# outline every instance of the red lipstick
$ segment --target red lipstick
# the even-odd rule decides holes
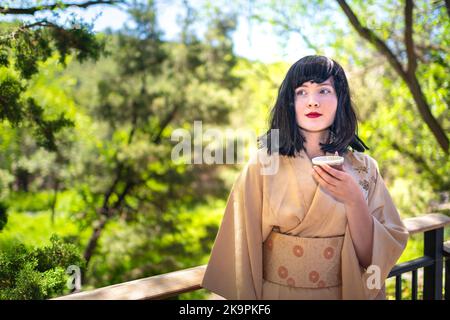
[[[313,112],[306,114],[307,117],[312,118],[316,118],[321,116],[322,114],[316,112]]]

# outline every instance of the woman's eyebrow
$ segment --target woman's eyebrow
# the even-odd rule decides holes
[[[324,82],[326,83],[320,83],[316,85],[318,86],[331,86],[332,88],[332,84],[328,82]],[[309,85],[306,84],[306,82],[299,87],[298,88],[304,87],[308,87]]]

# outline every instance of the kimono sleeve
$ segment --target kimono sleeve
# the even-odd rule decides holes
[[[365,276],[366,284],[365,289],[369,299],[375,298],[380,292],[380,283],[382,288],[386,279],[391,270],[395,265],[406,246],[409,234],[405,226],[402,221],[388,190],[382,177],[380,174],[377,162],[371,158],[374,174],[373,180],[375,185],[369,194],[368,201],[369,211],[373,220],[373,245],[371,265],[367,270]]]
[[[235,182],[228,198],[222,222],[214,243],[201,286],[227,299],[238,300],[244,299],[249,300],[261,300],[262,292],[262,214],[263,190],[262,176],[260,169],[259,161],[254,159],[247,163]]]

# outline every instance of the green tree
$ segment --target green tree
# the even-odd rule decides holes
[[[12,23],[1,22],[0,35],[0,121],[7,121],[14,126],[26,125],[33,129],[38,144],[52,151],[56,150],[55,134],[65,127],[73,126],[73,122],[65,116],[64,111],[50,118],[40,103],[32,97],[26,95],[29,81],[39,70],[39,62],[45,61],[57,52],[63,64],[67,55],[73,52],[80,62],[90,58],[97,60],[103,49],[103,44],[91,31],[91,26],[74,16],[66,23],[59,20],[59,15],[72,6],[83,8],[100,4],[116,4],[124,1],[108,0],[99,1],[88,1],[81,3],[73,3],[65,1],[52,1],[44,3],[40,1],[15,1],[11,4],[4,1],[0,8],[0,17],[29,16],[28,22],[21,23],[17,19]],[[50,11],[51,13],[45,16],[40,13]]]
[[[448,156],[449,150],[449,139],[440,122],[433,116],[430,103],[425,94],[418,77],[428,68],[428,64],[439,64],[447,74],[450,70],[447,62],[450,55],[449,45],[450,41],[448,34],[450,27],[448,16],[443,5],[434,7],[423,2],[418,5],[421,12],[414,13],[414,0],[406,0],[403,9],[404,18],[403,25],[403,36],[399,30],[391,29],[391,35],[384,39],[362,23],[350,6],[343,0],[337,1],[350,22],[359,35],[373,45],[388,61],[390,65],[405,83],[413,98],[420,115],[435,137],[438,143]],[[388,42],[398,43],[397,48],[403,46],[396,52],[388,46]],[[397,3],[389,3],[388,5],[395,8],[393,12],[401,11]],[[435,22],[431,24],[422,17],[424,13],[428,18],[432,18]],[[415,44],[414,35],[418,38],[429,40]],[[446,85],[445,79],[440,79],[439,84]],[[430,32],[437,36],[429,38]],[[388,19],[382,27],[387,27]],[[425,60],[424,66],[418,65]],[[392,22],[395,17],[389,17]],[[413,21],[419,22],[416,26]],[[362,4],[363,8],[370,12]],[[422,59],[418,60],[420,54]],[[448,91],[448,81],[446,87]],[[447,106],[449,101],[447,96]]]
[[[97,247],[99,239],[107,224],[120,218],[130,222],[137,220],[139,215],[147,215],[146,219],[159,228],[154,237],[174,230],[175,221],[164,221],[164,216],[175,212],[174,208],[204,201],[208,195],[222,195],[224,191],[223,185],[215,172],[217,168],[205,165],[188,166],[171,162],[171,153],[173,144],[169,139],[174,128],[192,128],[193,120],[201,120],[207,125],[213,123],[218,125],[226,123],[234,102],[230,97],[240,81],[231,72],[236,62],[232,49],[231,33],[235,26],[235,19],[231,17],[220,17],[218,13],[212,17],[203,40],[198,39],[189,27],[189,23],[185,23],[180,37],[183,42],[165,42],[156,22],[156,9],[153,1],[143,2],[132,2],[129,11],[133,24],[116,34],[111,35],[112,41],[110,67],[98,85],[98,97],[88,102],[87,110],[102,127],[93,141],[93,149],[78,150],[78,156],[73,159],[83,164],[83,170],[78,174],[77,187],[83,196],[89,209],[83,219],[83,223],[93,226],[93,232],[85,248],[84,257],[89,262]],[[202,185],[196,181],[199,174],[205,177]],[[192,8],[188,8],[193,15]]]

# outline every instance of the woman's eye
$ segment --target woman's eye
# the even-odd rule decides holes
[[[329,94],[333,92],[329,89],[325,89],[325,88],[319,91],[320,94]],[[307,94],[305,90],[298,90],[296,93],[297,96],[305,96]]]

